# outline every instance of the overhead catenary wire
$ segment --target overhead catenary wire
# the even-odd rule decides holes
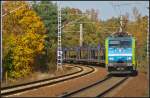
[[[6,13],[3,15],[1,16],[3,17],[7,15],[16,11],[23,7],[25,7],[23,6],[25,5],[21,6],[7,13]]]
[[[143,6],[143,8],[147,8],[145,7],[145,3],[139,2],[137,0],[136,2],[130,2],[130,3],[128,2],[128,3],[125,3],[126,2],[120,1],[120,5],[119,2],[114,1],[114,2],[110,2],[110,5],[112,5],[112,6],[115,11],[116,12],[118,13],[117,9],[119,10],[119,16],[123,14],[121,13],[122,11],[121,11],[121,8],[122,6],[135,6],[136,5],[136,6]],[[123,2],[122,4],[121,2]],[[117,8],[117,7],[119,7]]]
[[[126,3],[118,4],[111,3],[115,6],[128,6],[135,5],[135,4],[140,6],[145,6],[144,3],[138,2],[139,1],[135,2]],[[118,3],[118,2],[117,1],[117,3]],[[142,4],[143,4],[144,5],[142,5]]]
[[[64,28],[65,26],[73,24],[85,17],[87,16],[83,16],[78,19],[74,21],[70,22],[69,23],[62,26],[61,28]]]

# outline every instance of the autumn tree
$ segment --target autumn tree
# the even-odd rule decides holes
[[[43,51],[44,49],[44,40],[46,36],[45,35],[45,28],[43,23],[40,18],[37,15],[29,6],[26,2],[22,1],[16,1],[18,2],[10,1],[5,1],[7,2],[3,3],[3,9],[5,9],[7,14],[7,15],[3,17],[3,61],[4,68],[6,69],[6,72],[8,72],[8,76],[14,78],[18,78],[26,75],[32,72],[33,69],[37,67],[36,66],[35,61],[37,56],[44,53]],[[12,13],[8,13],[15,9],[19,7],[18,6],[21,8],[17,10]]]
[[[144,65],[148,65],[146,63],[146,54],[147,50],[146,52],[147,48],[146,50],[147,46],[147,41],[148,25],[148,16],[142,16],[139,11],[135,6],[132,11],[133,11],[132,14],[134,18],[134,20],[128,22],[127,27],[127,31],[133,35],[136,39],[136,48],[137,46],[136,51],[136,55],[138,55],[137,58],[138,64],[139,62],[138,66],[139,65],[142,67],[147,67]]]

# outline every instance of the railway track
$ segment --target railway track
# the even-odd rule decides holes
[[[126,80],[129,78],[127,77],[116,77],[106,76],[105,78],[97,82],[85,87],[75,91],[69,92],[66,94],[65,94],[58,97],[99,97],[97,98],[102,97],[115,88],[121,84]]]
[[[6,87],[1,88],[1,94],[2,96],[6,96],[22,92],[27,90],[31,90],[35,88],[38,88],[43,86],[52,85],[60,82],[65,81],[76,78],[89,74],[95,71],[95,68],[90,66],[81,66],[73,65],[76,67],[80,68],[80,70],[76,72],[60,76],[46,79],[35,81],[23,84],[16,85],[12,86]],[[84,70],[87,68],[89,70]]]
[[[73,65],[75,68],[76,66],[79,70],[75,72],[63,75],[49,78],[41,80],[32,81],[27,83],[23,83],[15,85],[7,86],[1,87],[1,90],[8,89],[13,87],[17,87],[30,84],[36,83],[46,80],[44,81],[49,80],[50,80],[63,77],[75,74],[79,73],[83,71],[83,68],[79,66]],[[68,65],[71,66],[73,66],[72,65]]]

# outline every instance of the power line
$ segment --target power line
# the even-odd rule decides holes
[[[67,25],[70,25],[75,23],[85,17],[87,16],[82,16],[82,17],[76,20],[69,23],[62,26],[61,28],[63,28]]]
[[[139,2],[141,3],[137,2],[133,2],[127,3],[118,4],[114,4],[113,2],[111,3],[115,6],[127,6],[136,5],[134,4],[138,5],[137,4],[141,6],[146,6],[144,4],[144,3]],[[117,1],[117,3],[118,3],[118,2]],[[142,5],[142,4],[143,4],[144,5]]]
[[[11,11],[10,12],[3,15],[1,16],[3,17],[16,11],[25,6],[21,6]]]

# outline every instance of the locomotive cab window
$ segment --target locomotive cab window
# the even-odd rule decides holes
[[[109,42],[109,47],[119,47],[120,41],[112,40],[110,41]]]
[[[131,41],[129,40],[120,41],[114,40],[110,40],[109,43],[109,47],[112,48],[119,47],[123,47],[128,48],[126,47],[131,47]]]
[[[128,41],[121,41],[121,43],[120,43],[122,47],[131,47],[131,43],[132,44],[130,40]]]

